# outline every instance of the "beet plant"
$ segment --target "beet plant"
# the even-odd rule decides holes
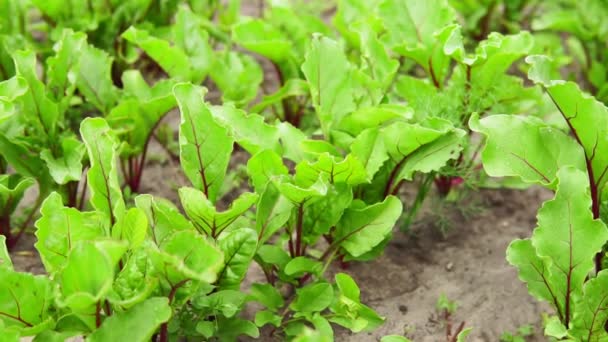
[[[471,128],[488,136],[487,144],[482,154],[485,169],[491,176],[518,176],[525,182],[538,184],[556,190],[555,197],[544,203],[538,214],[538,225],[531,238],[512,242],[507,252],[507,260],[519,270],[520,279],[527,283],[529,294],[552,305],[554,314],[546,325],[545,334],[556,338],[581,341],[600,341],[608,336],[604,326],[607,319],[605,294],[604,247],[608,239],[608,231],[602,217],[603,200],[608,166],[604,152],[607,141],[605,124],[608,112],[604,104],[582,91],[575,83],[556,80],[552,66],[548,58],[543,56],[530,56],[527,60],[531,65],[528,77],[542,86],[562,117],[566,132],[533,117],[504,116],[499,115],[481,119],[475,116],[471,119]],[[518,139],[519,144],[513,144],[513,139]]]

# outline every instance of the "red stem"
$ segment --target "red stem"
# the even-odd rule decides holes
[[[298,208],[297,222],[296,231],[296,244],[295,248],[296,256],[301,256],[303,253],[302,239],[303,221],[303,208],[304,204],[302,202]]]
[[[184,279],[176,284],[172,286],[172,287],[168,296],[169,301],[170,305],[172,303],[176,293],[178,289],[187,283],[191,279]],[[168,340],[168,323],[166,322],[162,324],[161,324],[159,336],[159,342],[167,342]]]

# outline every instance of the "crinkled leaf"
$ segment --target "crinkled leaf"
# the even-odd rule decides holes
[[[174,87],[174,93],[179,105],[181,116],[181,122],[179,131],[180,141],[180,157],[182,168],[196,189],[203,191],[211,202],[215,202],[217,196],[225,175],[232,150],[234,140],[230,137],[227,129],[216,123],[207,104],[203,100],[203,89],[190,84],[179,84]]]
[[[317,181],[306,187],[300,186],[293,183],[289,177],[284,176],[273,179],[274,184],[276,185],[280,193],[295,204],[300,205],[312,199],[317,199],[327,194],[328,188],[328,184],[327,180],[320,176]]]
[[[313,244],[319,236],[329,233],[331,228],[335,226],[340,220],[345,210],[351,205],[353,198],[352,188],[344,184],[329,187],[327,194],[318,200],[305,207],[303,220],[305,229],[304,240],[309,244]]]
[[[242,228],[229,232],[218,239],[218,245],[224,253],[225,266],[219,274],[217,284],[221,289],[239,289],[257,249],[257,242],[258,244],[257,234],[253,229],[247,228]]]
[[[172,202],[161,198],[155,198],[150,195],[140,195],[135,198],[135,205],[145,212],[148,220],[150,231],[145,235],[153,240],[156,245],[162,245],[165,239],[170,236],[173,232],[185,230],[194,230],[193,224],[183,216]]]
[[[346,158],[337,158],[327,153],[320,154],[315,162],[303,161],[296,166],[296,173],[295,180],[297,184],[304,187],[308,187],[315,183],[321,177],[328,179],[330,184],[341,184],[356,185],[366,182],[367,178],[367,173],[362,163],[355,157],[351,154],[347,155]]]
[[[41,216],[35,223],[37,241],[35,246],[48,273],[53,274],[60,270],[66,263],[71,250],[81,241],[92,241],[105,235],[105,230],[99,215],[92,212],[81,212],[73,208],[65,207],[63,204],[61,195],[54,192],[46,198],[42,205],[40,210]]]
[[[223,253],[203,236],[193,231],[179,231],[165,239],[159,250],[155,250],[151,255],[155,268],[165,280],[173,284],[189,279],[212,283],[217,280],[217,276],[224,264],[224,260]]]

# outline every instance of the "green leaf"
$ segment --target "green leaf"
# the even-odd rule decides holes
[[[275,151],[279,150],[279,133],[277,127],[266,124],[263,117],[255,113],[247,114],[245,111],[238,109],[231,105],[225,105],[221,106],[211,106],[210,109],[212,114],[219,124],[223,126],[229,131],[236,142],[252,155],[263,150],[271,150]]]
[[[105,214],[109,220],[111,226],[122,216],[125,210],[125,205],[118,179],[118,174],[116,164],[116,155],[117,143],[110,128],[105,120],[101,118],[88,118],[82,121],[80,131],[83,140],[87,148],[91,166],[87,174],[89,188],[91,192],[90,202],[96,210]]]
[[[393,50],[417,62],[430,75],[436,80],[438,86],[442,86],[450,60],[449,56],[444,55],[442,49],[436,47],[441,46],[436,34],[446,26],[454,22],[456,17],[447,0],[418,1],[414,0],[383,0],[378,7],[379,17],[386,28],[387,33],[384,40]]]
[[[566,167],[559,170],[558,175],[559,183],[555,198],[545,203],[538,213],[538,226],[529,242],[518,240],[514,241],[507,250],[507,260],[519,269],[520,279],[527,283],[530,293],[540,299],[548,301],[556,310],[562,322],[570,322],[573,310],[567,312],[566,307],[574,308],[574,298],[580,295],[585,279],[594,266],[594,257],[608,240],[608,231],[604,223],[592,217],[587,174],[571,167]]]
[[[608,334],[603,326],[608,319],[608,298],[605,293],[606,286],[608,286],[608,271],[602,271],[596,277],[589,280],[584,286],[582,295],[576,302],[570,333],[573,337],[585,341],[600,341],[607,338]]]
[[[253,155],[247,162],[247,172],[254,189],[259,193],[263,192],[269,182],[275,177],[281,175],[287,175],[289,171],[278,154],[270,150],[265,150]]]
[[[13,270],[13,266],[12,261],[8,253],[7,247],[6,244],[6,237],[2,234],[0,237],[0,269],[6,269]]]
[[[79,91],[83,94],[87,101],[94,105],[100,111],[105,114],[109,112],[116,102],[118,98],[118,89],[115,87],[111,78],[111,72],[113,60],[105,51],[96,48],[88,44],[83,50],[79,62],[80,66],[76,84]]]
[[[271,182],[267,184],[266,188],[263,191],[256,206],[256,231],[258,232],[259,240],[259,245],[263,244],[275,234],[280,229],[285,225],[291,216],[294,205],[286,196],[282,195],[275,184]]]
[[[265,310],[260,310],[255,313],[255,316],[254,321],[256,325],[256,326],[261,327],[266,326],[264,325],[270,324],[277,328],[281,326],[282,321],[282,317],[279,315],[273,312]]]
[[[318,275],[322,272],[323,264],[320,262],[307,257],[301,256],[302,257],[297,257],[289,261],[285,266],[284,270],[285,274],[290,276],[297,277],[301,276],[307,273]]]
[[[191,65],[187,55],[183,50],[175,46],[171,46],[168,41],[151,36],[148,31],[131,27],[122,34],[122,38],[136,45],[140,48],[157,63],[171,77],[181,81],[191,81],[190,72],[191,74]]]
[[[537,118],[508,115],[493,115],[479,120],[477,115],[472,117],[469,123],[471,130],[485,134],[487,138],[486,144],[481,154],[485,171],[491,176],[497,177],[512,176],[520,177],[524,182],[553,186],[559,168],[566,165],[572,165],[579,169],[584,170],[585,164],[581,148],[563,132],[547,125]]]
[[[362,162],[366,170],[368,180],[371,180],[389,158],[380,129],[378,128],[372,128],[364,131],[358,135],[354,142],[350,146],[352,155]]]
[[[107,299],[113,304],[125,309],[130,308],[137,304],[142,302],[152,295],[152,294],[158,287],[158,278],[153,276],[154,270],[149,258],[148,250],[145,248],[140,248],[131,252],[126,263],[114,281],[111,292],[107,294]]]
[[[45,164],[39,157],[39,155],[25,144],[8,139],[1,131],[0,133],[0,153],[9,164],[20,174],[27,177],[35,178],[42,187],[47,182],[47,178],[51,181]]]
[[[268,58],[274,62],[280,62],[286,59],[291,52],[291,44],[283,35],[281,31],[274,27],[266,21],[259,19],[254,19],[238,23],[232,27],[232,39],[237,43],[247,49]]]
[[[290,308],[295,311],[305,313],[320,312],[329,306],[334,299],[334,294],[332,286],[327,283],[322,282],[307,285],[301,288],[296,290],[296,299],[291,303]]]
[[[336,158],[328,153],[324,153],[319,155],[315,162],[303,161],[296,166],[296,173],[295,180],[297,184],[304,187],[308,187],[315,183],[321,177],[328,179],[331,184],[338,184],[342,183],[350,185],[357,185],[367,181],[367,173],[362,163],[357,158],[350,154],[343,158]]]
[[[79,211],[73,208],[63,206],[61,194],[54,192],[43,201],[40,211],[41,217],[35,222],[37,241],[35,245],[47,272],[50,274],[54,274],[63,268],[66,263],[71,250],[81,241],[93,241],[105,235],[105,228],[101,222],[100,215],[91,212],[85,213]]]
[[[347,298],[352,300],[356,302],[360,302],[360,292],[359,288],[353,278],[349,275],[345,273],[338,273],[335,277],[335,281],[338,288],[341,294]]]
[[[161,198],[154,198],[150,195],[140,195],[135,198],[135,203],[137,207],[143,210],[146,214],[150,229],[146,236],[152,239],[156,245],[162,245],[165,239],[174,232],[185,230],[194,230],[193,224],[183,216],[172,202]]]
[[[336,235],[335,240],[337,245],[344,249],[346,252],[355,257],[362,255],[370,251],[377,245],[381,243],[391,232],[397,220],[400,216],[402,212],[402,204],[395,196],[388,196],[383,202],[375,204],[362,208],[357,208],[347,209],[336,227]]]
[[[66,306],[77,312],[84,313],[90,313],[90,311],[111,289],[114,278],[114,270],[121,255],[127,250],[127,246],[117,241],[108,241],[103,245],[96,245],[95,243],[87,241],[82,241],[72,248],[63,267],[58,276],[62,298],[60,300],[61,306]],[[116,250],[117,254],[113,256],[114,250],[107,250],[104,248],[110,246]]]
[[[292,203],[299,205],[311,200],[320,198],[326,195],[328,190],[328,182],[320,176],[317,181],[307,187],[298,186],[290,181],[292,180],[285,176],[276,178],[273,181],[282,195],[289,199]]]
[[[144,211],[139,208],[130,208],[118,221],[116,225],[112,230],[112,237],[116,239],[128,241],[130,249],[136,249],[142,245],[146,238],[146,234],[148,230],[148,220]]]
[[[244,106],[257,97],[259,88],[263,80],[263,71],[261,67],[253,57],[248,55],[239,53],[235,51],[226,51],[217,54],[210,71],[210,76],[221,91],[224,102],[233,102],[238,106]]]
[[[335,40],[315,35],[306,54],[305,61],[302,65],[302,70],[309,85],[314,106],[325,137],[329,136],[330,129],[338,124],[346,114],[356,109],[353,99],[352,78],[353,69],[340,45]]]
[[[304,234],[304,240],[309,244],[314,244],[319,236],[330,233],[331,228],[335,226],[340,220],[344,212],[351,204],[353,200],[353,193],[352,188],[344,184],[329,187],[327,194],[309,205],[307,205],[304,211],[304,218],[303,220],[305,229]]]
[[[256,252],[258,243],[257,234],[254,230],[247,228],[242,228],[229,232],[218,239],[218,244],[220,248],[224,253],[225,264],[218,276],[218,280],[216,283],[221,289],[233,289],[238,290],[249,268],[249,266]]]
[[[22,336],[34,335],[37,333],[51,328],[52,324],[52,318],[50,310],[53,298],[52,285],[49,279],[43,276],[35,276],[31,274],[23,273],[19,273],[4,267],[0,267],[0,322],[3,322],[6,328],[16,329],[20,331]]]
[[[237,341],[239,336],[244,335],[254,338],[259,338],[259,331],[257,327],[253,322],[235,317],[227,319],[223,319],[218,322],[218,326],[217,337],[219,337],[219,340],[227,342],[232,341]]]
[[[531,66],[529,73],[529,78],[543,86],[565,121],[576,141],[584,150],[584,158],[591,166],[593,170],[593,183],[598,189],[602,189],[608,180],[605,176],[608,171],[608,155],[597,151],[604,151],[608,149],[608,108],[601,102],[581,90],[576,83],[549,79],[545,71],[549,62],[548,57],[538,56],[530,56],[526,60]]]
[[[209,283],[215,282],[219,273],[224,265],[224,257],[222,251],[220,250],[203,236],[193,231],[187,231],[186,230],[176,232],[165,240],[158,250],[153,250],[151,258],[157,272],[171,284],[176,284],[182,281],[191,279]]]
[[[61,139],[62,156],[55,158],[49,149],[44,149],[40,154],[41,159],[45,161],[51,175],[56,183],[61,184],[65,184],[71,181],[79,181],[82,175],[83,168],[82,159],[86,151],[85,145],[78,140],[72,137]]]
[[[198,230],[212,237],[216,237],[233,222],[247,211],[251,206],[255,204],[258,198],[257,194],[247,192],[240,195],[237,199],[233,201],[228,209],[222,212],[218,212],[216,208],[206,197],[204,193],[193,188],[184,187],[179,189],[179,194],[182,205],[187,215],[191,219]]]
[[[225,175],[232,150],[234,141],[229,135],[227,129],[216,123],[207,104],[203,100],[203,92],[201,88],[188,84],[179,84],[174,87],[174,94],[178,102],[181,114],[181,121],[179,133],[180,139],[180,157],[182,168],[196,189],[203,191],[209,200],[214,203],[216,199]]]
[[[172,311],[167,298],[153,297],[143,302],[124,312],[119,312],[106,319],[100,328],[90,335],[87,340],[103,342],[106,341],[127,341],[140,342],[149,341],[160,325],[168,321],[171,317]]]
[[[75,33],[71,29],[67,29],[62,32],[61,39],[54,45],[55,55],[47,59],[47,88],[57,102],[60,103],[60,112],[64,112],[69,105],[69,101],[74,92],[79,73],[81,55],[86,47],[86,34],[81,32]]]
[[[220,290],[207,295],[201,296],[193,299],[192,303],[195,308],[209,312],[214,314],[219,313],[228,318],[233,317],[240,312],[247,296],[243,292],[236,290]]]
[[[26,191],[36,182],[31,178],[24,178],[17,174],[8,175],[3,173],[0,177],[0,208],[5,215],[10,215],[15,211],[23,198]]]
[[[180,6],[175,18],[175,22],[172,27],[173,38],[176,46],[182,49],[188,57],[190,73],[188,80],[196,84],[200,83],[206,78],[212,64],[214,56],[214,52],[209,40],[209,35],[203,26],[200,16],[190,10],[188,6]],[[204,5],[210,8],[212,6]]]
[[[249,297],[249,299],[254,300],[258,302],[263,305],[270,310],[275,311],[283,307],[284,303],[283,297],[279,291],[275,287],[270,284],[264,283],[256,283],[251,286]]]
[[[56,125],[59,117],[58,106],[47,95],[44,84],[38,78],[36,70],[36,66],[37,62],[35,53],[31,51],[18,51],[13,54],[13,58],[15,63],[16,75],[22,77],[27,83],[29,90],[21,98],[22,112],[28,122],[32,124],[41,136],[53,139],[56,132]]]
[[[255,113],[261,113],[265,109],[278,103],[286,99],[291,97],[304,96],[309,94],[309,88],[308,84],[305,80],[292,78],[286,81],[284,85],[273,94],[266,95],[256,104],[251,107],[250,112]]]
[[[473,328],[464,328],[457,336],[457,342],[466,342],[467,338],[470,334],[472,332]]]

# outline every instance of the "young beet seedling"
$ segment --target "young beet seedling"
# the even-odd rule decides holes
[[[449,300],[445,294],[442,294],[437,302],[436,307],[442,316],[443,322],[445,324],[446,338],[446,342],[463,342],[473,329],[471,328],[465,328],[466,321],[462,321],[457,327],[454,327],[453,322],[453,315],[455,314],[458,304],[454,301]]]

